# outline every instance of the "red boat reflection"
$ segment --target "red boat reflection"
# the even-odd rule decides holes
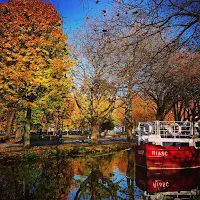
[[[200,169],[195,169],[173,170],[149,170],[146,168],[138,166],[136,166],[136,184],[143,192],[144,190],[144,196],[148,199],[162,199],[163,197],[167,197],[167,199],[173,199],[177,198],[182,199],[192,199],[198,197],[200,197]]]

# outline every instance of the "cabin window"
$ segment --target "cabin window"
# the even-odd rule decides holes
[[[196,142],[196,147],[200,147],[200,142]]]
[[[185,143],[175,142],[163,142],[163,146],[189,146],[189,143]]]
[[[181,143],[180,146],[189,146],[189,143]]]
[[[163,142],[163,146],[174,146],[172,144],[174,143],[170,142]]]

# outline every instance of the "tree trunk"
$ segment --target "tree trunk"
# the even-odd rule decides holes
[[[126,103],[125,118],[125,127],[127,134],[127,141],[131,141],[133,138],[133,132],[132,134],[133,128],[133,124],[132,109],[132,92],[129,88],[128,93],[126,99]]]
[[[92,131],[91,138],[92,142],[96,142],[94,143],[98,142],[99,134],[100,125],[98,124],[92,124],[92,128],[91,126]]]
[[[156,120],[161,121],[163,121],[165,117],[164,108],[163,106],[157,106]]]
[[[58,126],[57,119],[54,123],[54,128],[53,135],[57,135],[58,130]]]
[[[54,121],[54,128],[53,126],[54,130],[53,131],[53,135],[57,135],[58,129],[58,111],[55,111],[57,112],[53,115]]]
[[[184,112],[184,107],[183,102],[180,101],[176,103],[176,105],[175,103],[173,107],[174,115],[174,120],[177,121],[181,121],[182,119],[182,115]],[[185,119],[185,115],[183,115],[184,120],[183,118],[184,121]]]
[[[8,137],[8,139],[11,133],[11,128],[15,113],[15,111],[11,111],[11,112],[8,118],[7,122],[7,126],[6,137]]]
[[[31,122],[31,108],[27,108],[26,121],[25,127],[24,140],[24,145],[23,143],[24,148],[30,148],[30,136]]]

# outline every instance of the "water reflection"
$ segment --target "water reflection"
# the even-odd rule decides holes
[[[118,184],[112,182],[109,178],[105,177],[104,177],[103,173],[98,169],[100,168],[95,168],[97,169],[92,169],[92,170],[88,177],[81,183],[79,188],[76,193],[74,200],[80,199],[84,197],[86,199],[97,199],[108,198],[117,199],[117,193],[116,191],[118,190],[119,186]]]
[[[106,199],[115,200],[122,199],[126,200],[151,199],[161,199],[159,195],[167,194],[167,192],[188,191],[195,193],[190,199],[198,196],[196,188],[200,188],[199,180],[200,176],[200,171],[196,169],[192,170],[178,171],[150,171],[137,167],[135,170],[134,151],[128,151],[102,157],[93,158],[65,159],[58,156],[53,160],[49,159],[38,162],[21,162],[5,164],[0,164],[0,200],[20,200],[24,199],[31,200],[52,200],[56,199],[65,200],[90,200]]]
[[[48,200],[53,199],[94,199],[134,199],[134,157],[133,152],[122,152],[119,153],[103,157],[83,159],[63,159],[58,156],[53,160],[43,160],[39,162],[26,162],[10,163],[6,165],[0,165],[0,196],[2,200],[41,199],[41,200],[48,199]]]
[[[47,162],[35,163],[14,163],[5,166],[1,166],[0,173],[0,195],[1,199],[9,200],[34,199],[58,199],[66,195],[67,191],[69,193],[70,188],[70,184],[73,177],[73,172],[71,169],[70,162],[64,160],[56,161],[58,160],[48,161]]]
[[[134,199],[134,186],[130,184],[134,182],[134,158],[133,151],[127,151],[129,152],[124,152],[116,154],[111,156],[105,157],[99,157],[99,158],[89,162],[88,168],[89,172],[88,174],[86,173],[81,177],[76,175],[75,179],[76,185],[78,186],[75,190],[71,189],[70,199],[114,199],[112,200],[119,199]]]
[[[143,198],[141,199],[160,199],[199,199],[200,195],[200,180],[199,182],[200,174],[200,169],[196,169],[174,170],[147,170],[146,168],[142,168],[137,166],[136,169],[136,185],[144,192],[142,196]]]

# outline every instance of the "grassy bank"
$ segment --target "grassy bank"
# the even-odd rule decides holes
[[[83,144],[85,143],[77,144],[64,144],[49,146],[36,146],[32,147],[29,149],[25,150],[21,147],[9,148],[1,148],[0,151],[0,160],[1,162],[5,162],[17,160],[28,160],[47,159],[54,158],[59,156],[60,157],[78,157],[97,156],[116,152],[134,147],[134,143],[122,142],[106,142],[108,143],[96,144]]]

